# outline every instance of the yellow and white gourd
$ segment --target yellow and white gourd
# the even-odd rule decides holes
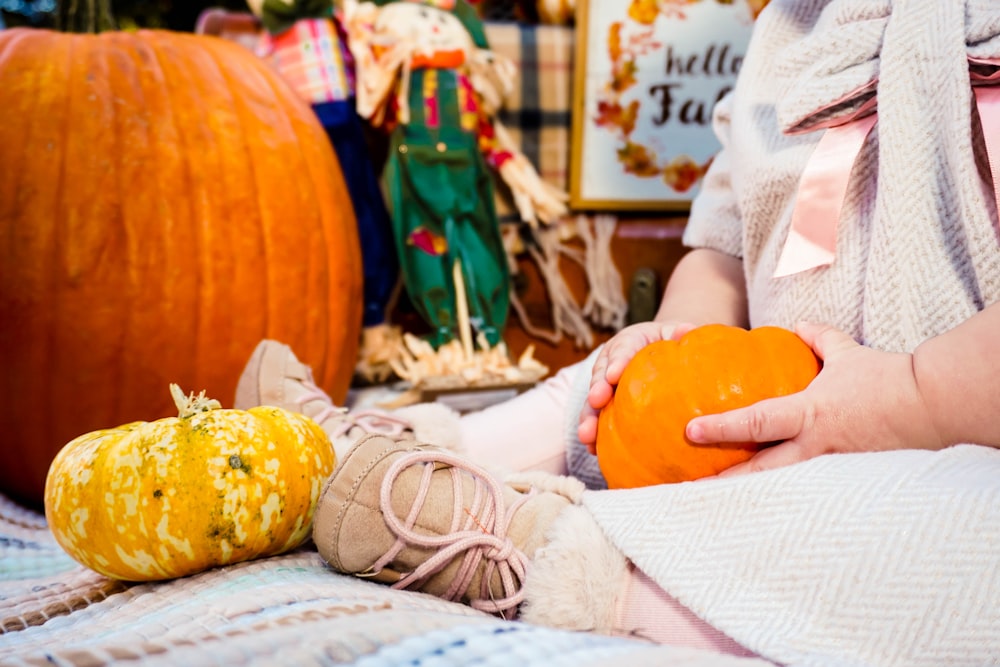
[[[72,558],[103,575],[126,581],[150,581],[182,577],[214,567],[285,552],[301,544],[310,534],[312,517],[322,485],[333,470],[336,455],[325,432],[310,418],[275,407],[263,406],[246,410],[224,409],[203,395],[186,397],[176,385],[170,386],[181,415],[150,422],[135,422],[82,435],[63,446],[48,470],[45,492],[45,514],[55,538]]]

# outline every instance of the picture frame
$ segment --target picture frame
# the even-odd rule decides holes
[[[711,126],[712,108],[734,85],[748,45],[755,19],[768,0],[577,0],[576,41],[570,175],[570,205],[576,210],[642,210],[683,211],[688,210],[703,176],[720,146]]]

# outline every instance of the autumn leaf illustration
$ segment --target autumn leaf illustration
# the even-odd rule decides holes
[[[597,103],[597,113],[594,119],[595,124],[600,127],[621,129],[621,137],[626,138],[634,131],[639,109],[639,102],[634,100],[624,109],[617,100],[612,101],[602,100]]]
[[[619,161],[623,166],[626,172],[641,177],[652,177],[658,175],[660,171],[656,163],[656,155],[650,152],[645,146],[627,140],[624,146],[617,151]]]
[[[760,13],[767,5],[769,0],[747,0],[747,3],[750,9],[752,18],[756,20]]]
[[[613,69],[611,81],[609,83],[611,90],[619,94],[624,92],[637,83],[637,76],[636,78],[637,67],[634,60],[628,60],[620,64],[620,66]]]
[[[700,180],[704,173],[705,168],[688,155],[681,155],[674,158],[663,168],[663,181],[674,190],[678,192],[687,192]]]
[[[638,23],[645,25],[653,25],[660,12],[659,5],[657,0],[633,0],[628,11],[628,16]]]
[[[622,22],[613,22],[609,28],[607,41],[608,43],[608,54],[612,63],[617,63],[622,56],[622,44],[621,33],[623,25]]]

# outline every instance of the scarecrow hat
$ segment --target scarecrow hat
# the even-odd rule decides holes
[[[291,28],[298,20],[324,18],[334,15],[334,0],[294,0],[287,4],[281,0],[265,0],[260,3],[249,3],[267,31],[274,35],[280,34]],[[254,8],[254,4],[259,4],[259,8]]]
[[[472,39],[476,47],[487,50],[489,47],[484,28],[481,20],[476,10],[465,0],[374,0],[374,5],[383,6],[397,2],[412,2],[429,6],[442,10],[451,12],[463,25]]]

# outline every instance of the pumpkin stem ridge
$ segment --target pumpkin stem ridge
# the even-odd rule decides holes
[[[179,418],[183,419],[191,417],[202,412],[207,412],[221,408],[221,403],[214,399],[210,399],[205,396],[205,391],[203,390],[196,396],[193,392],[189,395],[185,395],[183,391],[177,384],[171,383],[169,386],[171,394],[179,413]]]

